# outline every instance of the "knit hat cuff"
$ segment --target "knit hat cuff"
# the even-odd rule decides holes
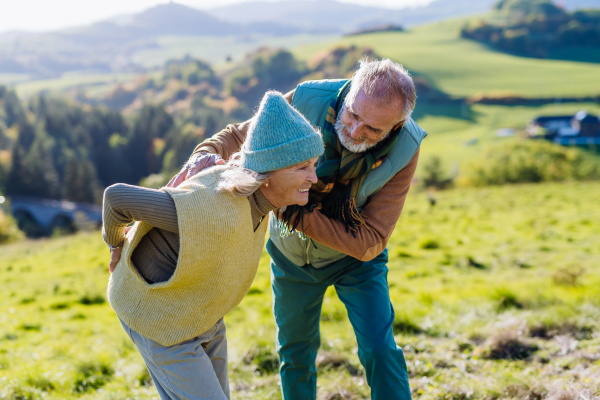
[[[315,133],[296,140],[283,143],[277,146],[254,151],[244,150],[244,156],[243,167],[258,173],[263,173],[277,170],[289,167],[322,155],[324,151],[324,147],[321,135]]]

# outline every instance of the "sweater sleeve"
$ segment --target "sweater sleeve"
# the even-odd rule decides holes
[[[304,215],[304,234],[318,242],[363,261],[371,261],[384,250],[402,211],[416,168],[419,154],[419,149],[409,163],[401,170],[378,192],[370,198],[368,203],[360,212],[367,225],[359,226],[355,239],[351,232],[346,232],[346,227],[342,222],[328,217],[317,210]]]
[[[102,233],[105,242],[111,246],[117,246],[122,243],[124,236],[124,227],[135,221],[143,221],[157,228],[178,234],[178,223],[176,210],[174,202],[170,195],[164,191],[123,184],[116,184],[107,188],[104,193],[103,206],[103,226]]]
[[[246,137],[248,129],[253,119],[252,118],[244,122],[237,124],[231,124],[210,138],[204,141],[196,147],[192,155],[192,157],[201,152],[204,151],[215,154],[219,154],[223,159],[228,160],[232,154],[239,151]],[[295,90],[295,89],[283,95],[284,97],[289,104],[291,104]]]

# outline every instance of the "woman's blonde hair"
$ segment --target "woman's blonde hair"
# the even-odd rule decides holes
[[[271,174],[271,172],[259,173],[253,171],[242,167],[242,153],[239,152],[232,155],[226,165],[227,169],[222,173],[220,182],[218,183],[217,190],[223,190],[228,191],[239,197],[248,197],[254,193],[265,181]]]

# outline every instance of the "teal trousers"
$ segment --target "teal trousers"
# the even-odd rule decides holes
[[[372,261],[363,262],[349,256],[319,270],[309,264],[299,267],[287,259],[269,239],[266,248],[271,257],[271,278],[274,297],[274,314],[277,326],[277,349],[281,361],[280,370],[283,400],[316,400],[317,371],[315,362],[320,343],[320,320],[322,304],[326,289],[333,284],[340,299],[345,305],[357,339],[359,360],[365,369],[367,381],[371,388],[371,398],[379,400],[411,400],[406,365],[402,349],[395,344],[392,326],[395,315],[390,299],[387,278],[387,249]]]

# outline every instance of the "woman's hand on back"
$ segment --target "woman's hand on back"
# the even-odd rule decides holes
[[[111,259],[109,265],[109,273],[113,273],[116,266],[120,260],[122,251],[122,247],[118,247],[120,248],[110,250],[111,254]],[[124,229],[124,236],[126,236],[130,230],[131,228],[132,227],[127,227],[125,228]]]
[[[185,164],[181,171],[171,179],[167,185],[167,187],[177,187],[183,182],[196,174],[202,170],[216,165],[222,165],[226,163],[219,154],[202,153],[194,159]]]

